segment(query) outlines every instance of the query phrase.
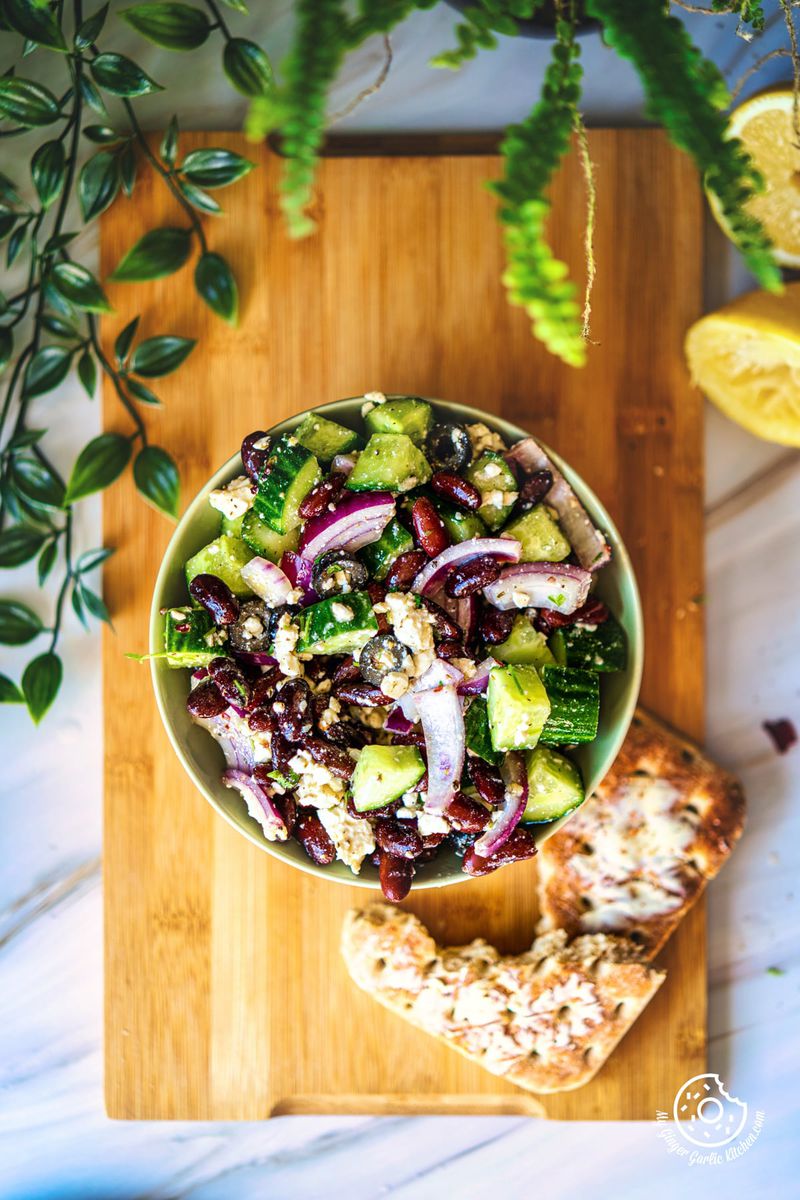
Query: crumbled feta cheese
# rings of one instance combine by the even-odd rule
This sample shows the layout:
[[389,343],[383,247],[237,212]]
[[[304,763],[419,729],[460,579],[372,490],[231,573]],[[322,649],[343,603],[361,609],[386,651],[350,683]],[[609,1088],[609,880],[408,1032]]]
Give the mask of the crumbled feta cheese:
[[228,631],[223,628],[214,628],[207,633],[204,638],[205,644],[211,648],[223,645],[228,639]]
[[435,834],[442,833],[446,834],[450,832],[450,826],[445,816],[438,814],[428,813],[423,811],[418,814],[418,826],[419,832],[422,837],[426,837]]
[[291,436],[286,439],[286,445],[292,447],[298,444],[298,440],[295,436]]
[[519,493],[516,491],[503,491],[499,489],[486,492],[483,496],[483,503],[492,507],[502,508],[513,505],[517,500]]
[[319,818],[335,846],[337,858],[344,862],[354,874],[359,874],[363,859],[375,850],[374,834],[369,821],[351,816],[344,801],[334,806],[320,811]]
[[361,414],[362,418],[366,417],[368,413],[377,406],[385,403],[387,398],[384,393],[377,391],[372,391],[364,394],[364,399],[365,403],[361,406]]
[[[323,732],[327,732],[332,725],[336,724],[339,719],[341,712],[341,702],[334,696],[330,696],[327,706],[320,715],[318,722],[319,729]],[[319,688],[316,693],[319,694]]]
[[333,775],[325,765],[315,761],[307,751],[300,749],[289,761],[289,766],[299,777],[295,793],[299,804],[316,808],[321,811],[332,807],[343,800],[346,787],[345,781]]
[[482,473],[485,478],[493,478],[501,474],[502,469],[499,463],[495,462],[489,462],[482,469]]
[[384,675],[381,684],[381,692],[392,699],[397,700],[407,692],[410,685],[410,680],[408,675],[401,671],[393,671]]
[[464,658],[456,658],[449,660],[456,669],[461,671],[466,680],[472,679],[477,674],[477,665],[472,659]]
[[219,511],[229,520],[235,520],[246,513],[253,505],[255,497],[250,480],[245,476],[239,476],[232,480],[226,487],[213,490],[209,496],[209,502],[211,506]]
[[264,633],[264,626],[259,617],[252,615],[247,617],[241,626],[241,634],[245,639],[256,638],[261,638]]
[[273,654],[283,675],[290,677],[297,677],[303,675],[303,666],[300,658],[295,652],[300,631],[298,626],[292,622],[289,613],[284,613],[279,619],[274,641]]
[[524,608],[528,606],[531,598],[525,592],[514,590],[511,594],[514,605],[518,608]]
[[[344,570],[338,570],[334,574],[324,576],[321,582],[318,590],[323,595],[334,590],[338,593],[346,593],[352,590],[350,582],[346,573]],[[333,504],[328,508],[333,509]]]
[[271,438],[266,435],[258,440],[253,444],[254,449],[261,450],[268,450],[271,443]]
[[405,671],[412,678],[416,678],[423,674],[432,664],[435,658],[435,651],[432,624],[433,619],[427,609],[417,605],[415,596],[409,593],[389,592],[381,603],[375,607],[375,611],[384,611],[393,629],[394,636],[412,651],[413,660],[410,671]]
[[349,708],[350,715],[362,725],[367,728],[374,730],[383,730],[384,725],[387,714],[387,709],[382,706],[365,706],[351,705]]
[[402,805],[395,810],[395,816],[397,819],[404,820],[416,819],[417,815],[416,810]]
[[476,458],[486,450],[494,450],[502,453],[506,450],[506,446],[499,434],[491,430],[482,422],[468,424],[466,428],[472,444],[473,454]]
[[340,602],[334,602],[331,606],[331,614],[337,621],[344,622],[348,622],[354,620],[354,612],[352,608]]

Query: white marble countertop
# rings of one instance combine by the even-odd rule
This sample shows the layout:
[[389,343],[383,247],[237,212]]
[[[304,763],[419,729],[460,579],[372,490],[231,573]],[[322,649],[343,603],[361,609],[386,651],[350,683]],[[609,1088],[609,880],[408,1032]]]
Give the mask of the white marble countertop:
[[[728,1197],[796,1195],[798,1080],[800,1073],[800,917],[796,884],[800,860],[800,746],[780,757],[761,728],[763,719],[790,717],[800,726],[800,612],[793,586],[800,586],[800,454],[758,442],[709,411],[707,427],[707,496],[708,744],[713,755],[742,776],[749,794],[750,816],[743,842],[709,894],[709,1067],[767,1120],[757,1144],[738,1161],[718,1167],[694,1167],[667,1153],[654,1123],[563,1124],[504,1118],[286,1118],[251,1124],[115,1123],[104,1117],[102,1094],[101,733],[99,639],[70,624],[63,651],[69,660],[68,682],[55,710],[37,734],[21,711],[5,709],[0,727],[2,871],[0,875],[0,1196],[22,1198],[191,1197],[195,1200],[328,1197],[529,1195],[541,1185],[550,1197],[667,1198],[679,1188],[716,1186]],[[385,88],[343,123],[351,130],[495,128],[526,110],[547,51],[541,43],[505,41],[499,53],[483,55],[459,76],[426,70],[427,55],[449,42],[450,12],[442,7],[415,16],[395,35],[393,68]],[[590,123],[638,121],[642,105],[635,78],[592,37],[583,42],[590,79],[585,107]],[[150,125],[156,128],[176,107],[193,127],[236,127],[242,108],[224,83],[197,99],[193,72],[152,103]],[[693,19],[693,28],[733,82],[746,64],[775,44],[777,16],[764,40],[753,47],[733,38],[725,18]],[[65,386],[69,412],[48,396],[47,413],[65,464],[97,429],[98,408]],[[330,101],[334,112],[375,75],[382,48],[369,46],[348,66]],[[279,62],[287,45],[292,6],[286,2],[248,20]],[[712,303],[747,286],[729,255],[709,258],[708,297]],[[166,56],[121,31],[114,47],[132,52],[157,79]],[[99,542],[99,502],[82,505],[78,538],[85,547]],[[25,654],[7,651],[2,668],[16,676]],[[787,77],[784,62],[763,79]],[[25,597],[16,572],[13,594]]]

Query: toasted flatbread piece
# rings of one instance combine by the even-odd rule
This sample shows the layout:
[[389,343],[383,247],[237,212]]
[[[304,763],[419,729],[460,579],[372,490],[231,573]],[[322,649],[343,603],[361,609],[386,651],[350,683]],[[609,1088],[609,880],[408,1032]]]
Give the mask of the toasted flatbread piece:
[[737,780],[705,757],[698,747],[639,709],[619,755],[600,787],[557,834],[540,846],[539,871],[540,932],[562,927],[570,935],[601,932],[629,937],[641,945],[646,959],[653,957],[726,860],[741,833],[745,814],[744,794]]
[[636,960],[640,950],[631,942],[602,935],[580,937],[569,946],[562,930],[538,938],[530,951],[515,957],[503,957],[482,939],[460,948],[440,948],[414,914],[383,904],[349,911],[343,927],[342,953],[353,980],[381,1004],[495,1074],[529,1091],[548,1093],[578,1088],[592,1078],[666,977]]

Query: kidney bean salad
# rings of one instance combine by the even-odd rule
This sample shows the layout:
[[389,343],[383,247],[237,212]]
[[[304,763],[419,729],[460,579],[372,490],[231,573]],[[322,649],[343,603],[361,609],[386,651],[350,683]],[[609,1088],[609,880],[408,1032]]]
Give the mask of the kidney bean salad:
[[424,399],[368,393],[362,408],[363,428],[357,432],[313,411],[289,434],[250,433],[242,443],[243,474],[208,496],[221,515],[220,535],[185,564],[190,604],[165,610],[165,655],[169,666],[191,668],[190,716],[218,741],[227,763],[222,782],[238,791],[269,842],[296,839],[312,861],[321,866],[340,859],[357,875],[365,860],[378,868],[382,892],[394,902],[408,895],[416,869],[445,850],[456,851],[468,876],[482,875],[535,854],[534,826],[562,817],[585,799],[581,772],[564,750],[595,739],[598,727],[601,673],[626,668],[624,630],[591,588],[611,551],[571,487],[540,445],[530,436],[509,447],[486,424],[454,424]]

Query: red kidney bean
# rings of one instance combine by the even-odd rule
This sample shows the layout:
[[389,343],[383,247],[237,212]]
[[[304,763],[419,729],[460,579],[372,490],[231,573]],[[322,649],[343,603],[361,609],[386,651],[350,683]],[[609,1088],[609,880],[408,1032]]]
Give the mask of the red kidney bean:
[[193,716],[203,719],[213,718],[222,714],[228,707],[228,703],[215,682],[208,677],[197,685],[191,692],[186,702],[187,711]]
[[513,624],[514,614],[509,611],[503,611],[486,606],[483,610],[478,621],[478,634],[480,639],[488,645],[500,644],[510,636]]
[[386,899],[396,903],[402,901],[409,894],[414,874],[414,864],[408,859],[382,852],[380,857],[379,876],[381,889]]
[[505,792],[504,784],[498,770],[477,757],[469,757],[468,762],[469,772],[474,785],[479,795],[483,801],[493,807],[499,806],[503,803]]
[[520,511],[528,511],[541,502],[553,484],[553,476],[549,470],[543,469],[535,472],[526,478],[520,486],[516,508]]
[[447,576],[444,587],[446,594],[455,598],[463,598],[477,593],[500,577],[500,567],[496,560],[488,556],[482,556],[454,567]]
[[297,748],[285,740],[280,733],[274,732],[271,738],[271,753],[273,769],[284,775],[290,775],[293,769],[290,763],[296,752]]
[[241,456],[245,472],[252,481],[256,484],[263,471],[270,453],[270,447],[268,443],[264,448],[256,448],[256,443],[267,437],[265,431],[254,431],[243,440],[241,448]]
[[401,555],[395,560],[387,574],[385,582],[389,591],[405,591],[409,589],[416,576],[428,560],[425,551],[409,551]]
[[608,621],[609,611],[606,605],[598,598],[590,597],[581,607],[570,614],[564,614],[551,610],[539,609],[534,617],[533,624],[538,631],[548,635],[555,630],[573,625],[578,622],[596,625]]
[[237,664],[229,660],[223,660],[226,664],[215,669],[213,673],[214,680],[222,694],[229,703],[243,709],[247,709],[251,706],[252,698],[252,690],[249,682],[244,673]]
[[407,859],[414,859],[421,853],[424,847],[422,839],[413,821],[379,819],[375,825],[375,836],[378,846],[388,854]]
[[[422,852],[415,861],[419,865],[431,862],[438,856],[440,846],[440,842],[435,842],[430,846],[424,848]],[[437,837],[440,835],[431,835]]]
[[251,699],[252,707],[256,708],[271,702],[272,696],[276,686],[283,677],[279,669],[275,668],[258,677],[252,687],[252,695]]
[[307,683],[301,679],[290,679],[284,683],[276,693],[273,708],[278,728],[282,736],[289,742],[297,742],[311,730],[313,721],[312,695]]
[[217,625],[232,625],[239,615],[240,607],[239,602],[225,582],[215,575],[204,573],[194,577],[189,586],[189,592],[210,614]]
[[298,808],[297,803],[291,795],[276,795],[272,797],[272,801],[283,819],[288,834],[291,835],[295,828],[297,820]]
[[334,744],[344,749],[348,749],[352,747],[360,748],[368,742],[367,735],[368,731],[363,727],[347,720],[342,720],[330,726],[326,732],[327,739]]
[[433,630],[437,637],[449,641],[462,639],[463,632],[458,624],[452,620],[441,606],[427,597],[422,596],[420,600],[422,605],[434,619],[433,623]]
[[439,642],[436,648],[436,653],[439,658],[446,660],[463,657],[467,654],[461,641],[449,640]]
[[383,706],[392,704],[391,698],[384,695],[379,688],[364,682],[352,682],[339,685],[335,690],[336,697],[346,703],[369,707]]
[[323,514],[328,508],[341,495],[347,477],[344,473],[333,472],[313,488],[301,502],[298,508],[298,514],[304,520],[308,520]]
[[349,682],[360,678],[360,671],[357,662],[351,655],[339,662],[332,675],[332,683],[334,687],[343,682]]
[[[413,745],[422,748],[425,744],[424,734],[421,729],[413,729],[405,733],[393,732],[391,735],[393,744],[404,745]],[[410,790],[417,790],[415,785],[415,788]]]
[[429,851],[439,846],[446,840],[449,835],[443,832],[438,832],[425,835],[422,839],[424,850]]
[[256,707],[248,714],[248,726],[252,731],[261,733],[266,732],[273,733],[276,728],[276,722],[275,717],[270,708],[264,707]]
[[412,510],[412,522],[415,536],[418,543],[421,548],[429,558],[434,558],[450,545],[445,527],[430,499],[424,496],[418,498],[414,503]]
[[294,831],[294,835],[310,858],[319,865],[328,865],[335,860],[335,846],[318,817],[314,813],[303,812],[297,819]]
[[609,619],[610,613],[608,608],[604,602],[597,597],[590,596],[584,604],[578,609],[574,615],[575,620],[586,624],[597,625],[604,623]]
[[473,876],[482,876],[504,866],[533,857],[536,853],[536,846],[533,836],[527,829],[518,827],[504,845],[492,855],[485,858],[476,853],[474,846],[467,851],[463,860],[463,869],[466,874]]
[[318,738],[307,737],[302,740],[302,748],[308,751],[313,760],[327,767],[332,774],[340,778],[347,780],[352,777],[355,767],[355,762],[346,751],[328,742]]
[[430,482],[432,489],[444,498],[456,505],[471,510],[477,510],[481,505],[482,501],[480,492],[474,485],[453,472],[439,471],[433,474]]
[[483,806],[462,793],[457,793],[447,808],[447,818],[458,832],[475,833],[482,831],[489,821],[490,814]]

